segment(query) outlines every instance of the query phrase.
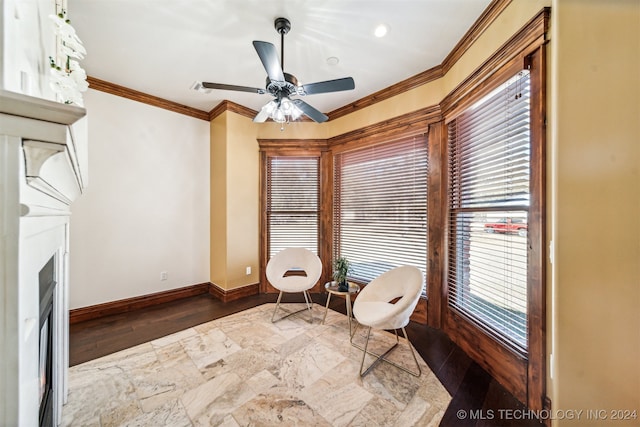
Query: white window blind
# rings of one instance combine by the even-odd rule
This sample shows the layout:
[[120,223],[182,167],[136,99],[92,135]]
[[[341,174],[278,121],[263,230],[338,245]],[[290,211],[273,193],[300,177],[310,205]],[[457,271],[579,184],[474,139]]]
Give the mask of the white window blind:
[[317,254],[318,250],[319,157],[269,157],[267,164],[267,212],[269,257],[282,250],[289,247],[303,247],[312,251]]
[[449,307],[464,315],[499,341],[522,353],[527,352],[527,223],[530,195],[529,191],[530,173],[530,86],[529,72],[525,70],[519,73],[448,124],[449,154],[449,200],[450,206],[448,300]]
[[426,274],[427,242],[427,135],[401,139],[335,155],[334,162],[334,257],[346,256],[352,264],[351,279],[367,283],[385,271],[400,265],[412,265],[418,267]]

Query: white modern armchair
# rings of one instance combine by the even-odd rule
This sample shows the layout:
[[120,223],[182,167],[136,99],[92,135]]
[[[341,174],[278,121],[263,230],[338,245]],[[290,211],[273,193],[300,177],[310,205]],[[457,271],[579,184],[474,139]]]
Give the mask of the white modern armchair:
[[[368,327],[364,349],[353,342],[353,335],[351,339],[352,345],[364,351],[360,369],[360,376],[364,376],[381,361],[389,363],[415,376],[421,376],[421,370],[412,346],[408,339],[405,328],[420,298],[423,282],[423,274],[418,268],[409,266],[401,266],[388,271],[382,274],[365,286],[356,299],[353,308],[353,313],[359,325]],[[416,365],[417,373],[384,358],[399,345],[398,329],[402,330]],[[371,335],[371,328],[386,330],[394,330],[396,341],[394,345],[381,355],[375,354],[367,350]],[[368,353],[377,359],[363,372],[365,358]]]
[[[319,257],[312,252],[304,248],[288,248],[279,252],[272,257],[267,264],[266,269],[266,275],[267,279],[272,286],[280,291],[272,318],[273,323],[278,310],[283,293],[294,293],[301,292],[303,293],[311,321],[313,323],[312,306],[312,301],[308,291],[317,283],[322,273],[322,263]],[[294,312],[288,312],[286,316],[281,317],[279,320],[304,310],[305,309]],[[297,273],[291,276],[286,273],[294,269]]]

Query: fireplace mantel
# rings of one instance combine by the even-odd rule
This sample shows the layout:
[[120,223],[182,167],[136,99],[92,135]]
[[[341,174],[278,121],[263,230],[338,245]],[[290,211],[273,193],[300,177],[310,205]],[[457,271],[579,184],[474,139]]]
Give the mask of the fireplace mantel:
[[69,223],[72,202],[83,192],[88,183],[87,118],[85,109],[11,92],[0,90],[0,235],[0,312],[0,412],[0,425],[39,425],[39,305],[38,274],[48,261],[54,259],[56,284],[53,299],[53,342],[54,346],[53,361],[54,368],[53,387],[53,425],[59,424],[62,405],[66,398],[66,375],[68,364],[68,299]]
[[86,110],[80,107],[64,104],[11,92],[0,90],[0,134],[21,137],[26,170],[27,184],[37,190],[57,199],[64,204],[69,205],[80,194],[87,184]]

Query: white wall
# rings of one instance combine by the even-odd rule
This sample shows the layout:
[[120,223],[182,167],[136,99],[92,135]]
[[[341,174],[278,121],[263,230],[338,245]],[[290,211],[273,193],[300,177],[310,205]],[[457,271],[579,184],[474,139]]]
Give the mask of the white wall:
[[[204,121],[90,89],[85,95],[85,103],[89,116],[89,188],[72,206],[70,261],[70,308],[78,308],[191,285],[209,281],[209,123]],[[160,281],[161,271],[168,272],[168,280]]]

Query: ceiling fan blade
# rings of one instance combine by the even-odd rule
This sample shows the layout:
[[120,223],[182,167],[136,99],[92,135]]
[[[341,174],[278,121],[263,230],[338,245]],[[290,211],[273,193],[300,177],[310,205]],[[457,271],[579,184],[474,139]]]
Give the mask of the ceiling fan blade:
[[321,112],[305,102],[299,99],[295,99],[291,101],[307,116],[316,122],[320,123],[324,122],[328,120],[328,116],[327,116]]
[[355,89],[355,84],[353,78],[348,77],[339,79],[320,82],[307,84],[302,86],[303,89],[306,95],[342,91]]
[[275,81],[285,81],[283,72],[278,55],[277,51],[274,45],[270,43],[261,41],[253,41],[253,45],[259,56],[270,80]]
[[215,89],[237,91],[248,92],[262,94],[266,93],[265,89],[242,86],[223,84],[214,83],[206,82],[202,82],[202,87],[209,89]]

